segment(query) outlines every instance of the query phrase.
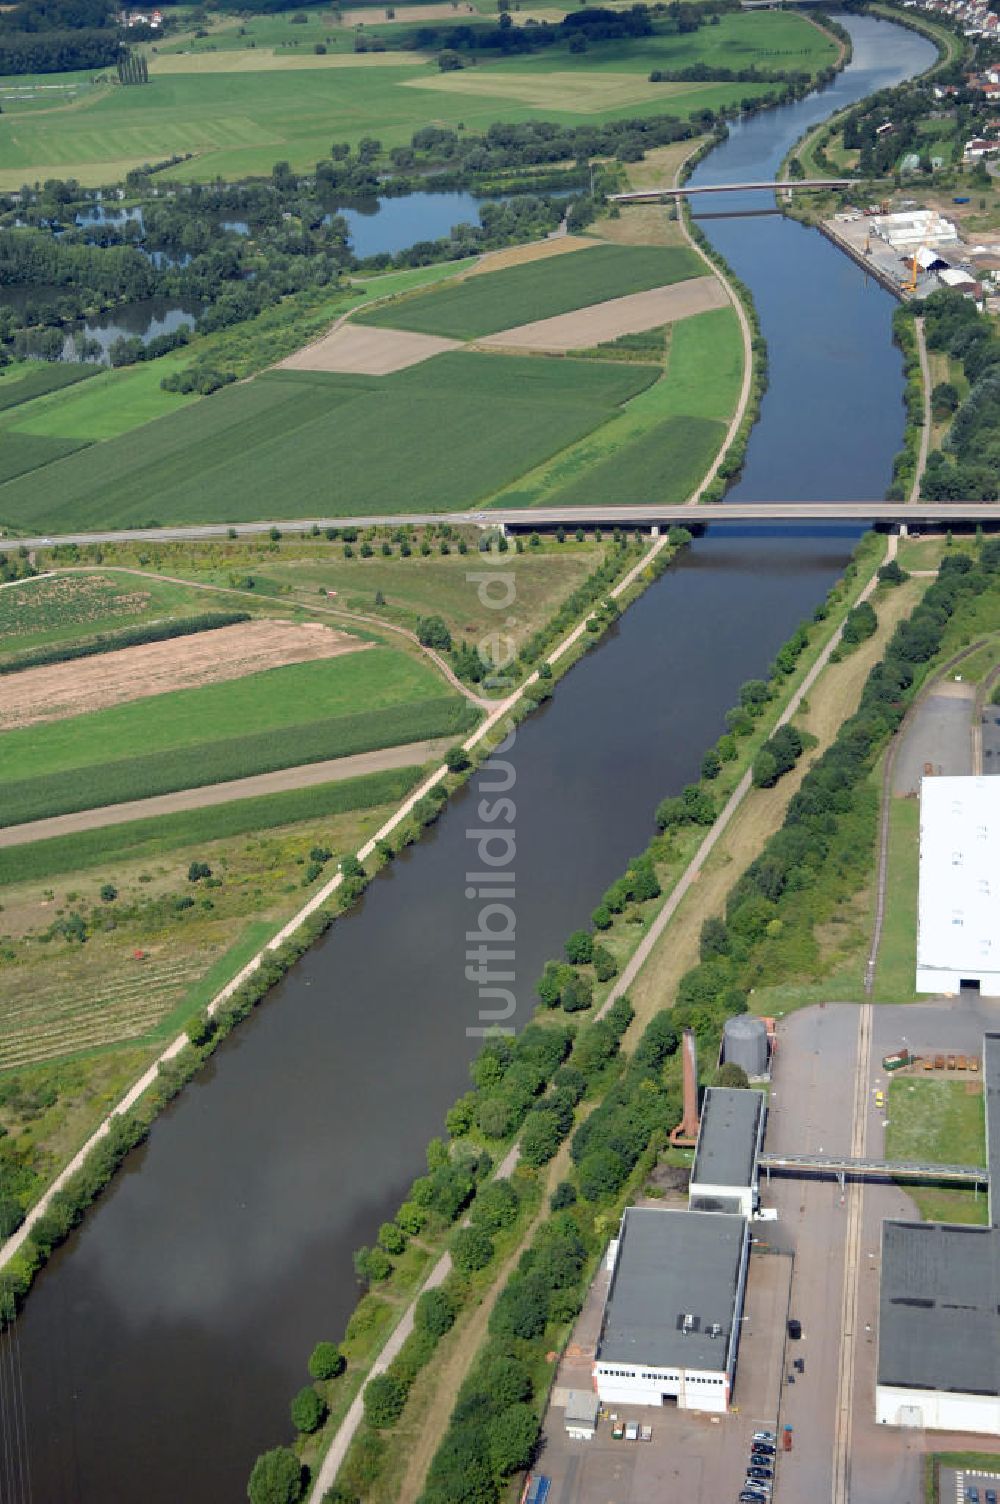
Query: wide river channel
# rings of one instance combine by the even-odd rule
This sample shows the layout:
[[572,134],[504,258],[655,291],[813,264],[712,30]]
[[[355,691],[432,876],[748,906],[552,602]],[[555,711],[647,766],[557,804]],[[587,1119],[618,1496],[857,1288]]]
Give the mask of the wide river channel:
[[[432,833],[375,882],[358,913],[337,923],[156,1124],[150,1138],[40,1277],[3,1358],[20,1365],[28,1423],[33,1498],[46,1504],[238,1504],[256,1453],[290,1438],[288,1407],[315,1341],[340,1336],[358,1294],[350,1256],[397,1207],[450,1103],[466,1088],[468,1062],[477,1049],[478,997],[464,975],[466,938],[479,907],[465,898],[466,873],[480,866],[470,832],[479,825],[475,784],[454,800]],[[627,612],[614,634],[573,669],[548,706],[520,729],[511,757],[516,769],[516,970],[521,1024],[530,1016],[536,975],[650,835],[654,805],[693,777],[743,679],[764,673],[777,647],[814,607],[842,567],[856,536],[849,529],[714,528]],[[737,496],[767,500],[881,497],[903,430],[901,361],[891,344],[892,300],[815,232],[781,217],[706,219],[704,227],[754,294],[770,350],[771,382]],[[927,68],[935,55],[928,41],[890,22],[848,17],[855,60],[823,93],[741,124],[698,170],[698,180],[737,181],[770,177],[795,139],[833,109]],[[759,193],[711,203],[712,212],[762,208]]]

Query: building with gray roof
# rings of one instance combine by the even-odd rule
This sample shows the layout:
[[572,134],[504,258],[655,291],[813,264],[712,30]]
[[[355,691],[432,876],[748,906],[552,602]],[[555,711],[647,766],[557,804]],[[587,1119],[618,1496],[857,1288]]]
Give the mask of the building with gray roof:
[[1000,1436],[1000,1200],[994,1196],[995,1177],[1000,1175],[1000,1033],[984,1036],[983,1065],[990,1214],[988,1227],[888,1220],[883,1223],[876,1400],[876,1417],[879,1423]]
[[762,1146],[765,1126],[765,1100],[761,1091],[710,1087],[704,1094],[696,1151],[689,1188],[689,1201],[692,1209],[710,1211],[737,1211],[746,1217],[752,1216],[758,1201],[757,1161]]
[[624,1215],[595,1358],[594,1375],[601,1401],[607,1404],[659,1405],[676,1402],[677,1407],[722,1413],[728,1408],[734,1376],[749,1250],[748,1222],[741,1214],[655,1208],[628,1208]]

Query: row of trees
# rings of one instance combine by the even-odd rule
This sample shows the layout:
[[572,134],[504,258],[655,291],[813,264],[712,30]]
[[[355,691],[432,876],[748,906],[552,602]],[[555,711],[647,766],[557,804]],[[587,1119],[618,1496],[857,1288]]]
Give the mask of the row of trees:
[[[980,314],[972,301],[951,290],[940,290],[913,307],[914,314],[922,314],[928,347],[960,362],[971,389],[958,408],[942,449],[930,452],[920,492],[927,500],[994,499],[1000,494],[1000,343],[990,319]],[[959,393],[949,384],[935,390],[934,403],[939,412],[954,408]]]

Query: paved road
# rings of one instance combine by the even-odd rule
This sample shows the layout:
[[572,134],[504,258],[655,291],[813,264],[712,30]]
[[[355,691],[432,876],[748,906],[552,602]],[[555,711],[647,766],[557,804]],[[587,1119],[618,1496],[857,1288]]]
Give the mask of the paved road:
[[391,769],[420,765],[430,761],[438,761],[453,742],[453,738],[422,741],[346,757],[293,767],[251,777],[182,790],[159,796],[85,810],[0,829],[0,849],[131,821],[211,806],[273,793],[309,787]]
[[310,533],[313,527],[421,526],[448,522],[454,526],[505,526],[522,531],[537,527],[615,525],[628,526],[687,525],[717,523],[773,522],[921,524],[1000,523],[1000,503],[975,500],[910,504],[875,499],[866,501],[728,503],[661,505],[629,505],[610,500],[605,504],[480,511],[387,513],[362,516],[316,517],[130,529],[0,538],[0,549],[34,548],[73,543],[80,545],[143,541],[160,542],[225,538],[234,525],[242,538],[268,534],[273,527],[290,534]]

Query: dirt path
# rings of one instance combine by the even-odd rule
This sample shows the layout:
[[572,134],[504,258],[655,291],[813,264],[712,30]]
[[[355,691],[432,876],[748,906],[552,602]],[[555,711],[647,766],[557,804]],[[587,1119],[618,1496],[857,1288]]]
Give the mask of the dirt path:
[[348,779],[387,770],[418,765],[440,759],[454,739],[420,741],[345,757],[283,769],[274,772],[179,791],[169,794],[76,812],[0,829],[0,848],[8,848],[40,840],[68,835],[134,820],[149,818]]
[[930,374],[923,319],[918,317],[914,320],[920,367],[923,396],[923,425],[921,431],[919,451],[914,477],[908,499],[911,504],[919,501],[921,484],[927,460],[932,424]]
[[[310,603],[300,607],[309,612],[331,616],[345,622],[360,622],[404,637],[418,648],[419,652],[429,658],[452,686],[473,704],[484,709],[494,709],[497,702],[478,695],[460,680],[443,657],[435,650],[420,643],[415,633],[406,628],[363,613]],[[287,606],[288,602],[279,597],[271,597],[229,586],[215,585],[128,566],[102,565],[98,566],[76,566],[65,569],[54,570],[32,577],[39,580],[66,574],[117,573],[174,584],[211,593],[237,596],[244,600],[273,601],[275,605]]]

